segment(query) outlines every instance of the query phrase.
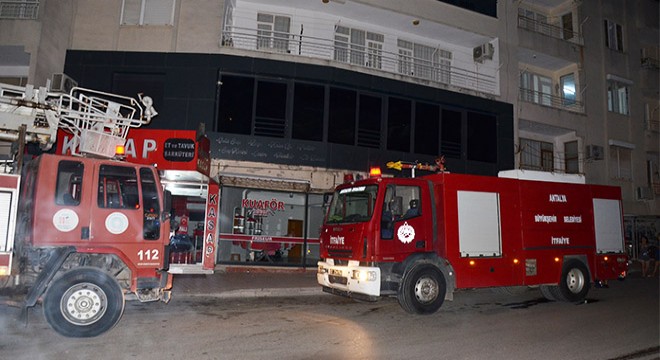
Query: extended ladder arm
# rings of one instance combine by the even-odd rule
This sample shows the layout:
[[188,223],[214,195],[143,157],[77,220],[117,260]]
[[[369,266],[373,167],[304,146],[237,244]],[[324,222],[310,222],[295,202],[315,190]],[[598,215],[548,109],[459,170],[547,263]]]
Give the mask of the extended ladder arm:
[[26,125],[27,129],[24,142],[38,142],[43,150],[49,150],[57,139],[57,130],[61,128],[72,135],[74,146],[73,155],[89,154],[104,157],[114,157],[116,145],[124,145],[129,129],[148,124],[157,113],[153,107],[153,102],[151,97],[138,95],[139,100],[129,97],[77,87],[72,88],[69,93],[48,92],[45,86],[37,89],[30,85],[23,87],[0,84],[0,140],[18,141],[20,125]]

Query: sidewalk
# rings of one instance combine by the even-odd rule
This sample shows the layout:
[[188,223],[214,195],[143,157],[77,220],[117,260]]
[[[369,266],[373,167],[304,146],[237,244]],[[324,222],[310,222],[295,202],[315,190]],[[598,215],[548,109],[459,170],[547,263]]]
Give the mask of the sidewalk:
[[316,280],[316,268],[302,269],[298,268],[222,266],[217,266],[214,274],[200,275],[174,274],[172,293],[173,297],[200,297],[233,298],[274,297],[293,296],[311,296],[324,294]]

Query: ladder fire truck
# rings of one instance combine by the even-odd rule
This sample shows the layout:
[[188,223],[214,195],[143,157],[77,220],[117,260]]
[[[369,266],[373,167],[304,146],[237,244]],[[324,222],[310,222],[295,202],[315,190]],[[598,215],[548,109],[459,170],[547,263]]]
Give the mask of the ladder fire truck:
[[444,166],[397,163],[387,164],[394,169],[433,170],[439,173],[413,178],[376,176],[339,185],[334,193],[320,236],[320,255],[322,259],[318,264],[317,280],[325,292],[366,300],[374,301],[383,296],[396,296],[402,308],[410,313],[427,314],[437,311],[445,300],[453,300],[453,292],[460,289],[498,287],[512,293],[527,287],[537,287],[548,300],[579,302],[584,300],[593,282],[626,277],[628,263],[624,248],[621,194],[618,187],[585,184],[583,176],[517,170],[503,171],[496,177],[453,174],[444,171]]
[[[19,295],[22,299],[9,303],[20,304],[25,321],[29,310],[41,300],[46,320],[55,331],[67,337],[94,337],[111,329],[122,316],[126,299],[136,299],[142,302],[169,301],[172,280],[168,273],[169,216],[168,199],[163,192],[157,170],[152,166],[128,163],[115,159],[115,149],[124,144],[129,129],[148,124],[156,113],[149,97],[132,98],[76,87],[68,93],[52,92],[46,87],[0,85],[0,139],[13,142],[19,147],[16,156],[4,168],[14,173],[0,175],[0,291],[11,296]],[[55,144],[58,128],[71,134],[75,145],[74,156],[43,154],[33,159],[22,161],[25,143],[38,143],[43,151]]]

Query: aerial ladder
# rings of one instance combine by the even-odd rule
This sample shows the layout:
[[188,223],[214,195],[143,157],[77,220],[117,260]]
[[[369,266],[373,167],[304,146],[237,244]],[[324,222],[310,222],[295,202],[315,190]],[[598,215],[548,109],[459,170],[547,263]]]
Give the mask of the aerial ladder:
[[[72,155],[111,158],[115,156],[116,146],[124,145],[129,129],[147,125],[157,113],[153,107],[153,100],[148,96],[138,95],[139,101],[133,98],[74,86],[68,93],[49,91],[49,86],[37,88],[30,84],[24,87],[0,83],[0,140],[13,142],[21,148],[27,143],[37,143],[43,152],[49,150],[57,140],[58,128],[72,135]],[[15,163],[20,163],[22,152],[17,149]],[[16,172],[18,167],[14,164],[12,171]]]

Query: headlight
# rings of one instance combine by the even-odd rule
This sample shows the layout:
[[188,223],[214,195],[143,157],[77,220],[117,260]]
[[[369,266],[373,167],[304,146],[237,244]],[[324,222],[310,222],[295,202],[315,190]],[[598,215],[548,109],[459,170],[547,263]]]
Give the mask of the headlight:
[[352,279],[353,279],[364,282],[367,281],[375,281],[377,277],[377,275],[376,271],[358,270],[353,270],[352,275]]

